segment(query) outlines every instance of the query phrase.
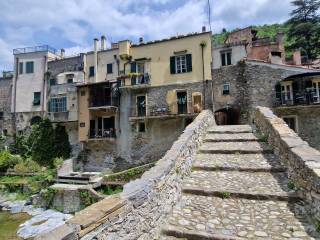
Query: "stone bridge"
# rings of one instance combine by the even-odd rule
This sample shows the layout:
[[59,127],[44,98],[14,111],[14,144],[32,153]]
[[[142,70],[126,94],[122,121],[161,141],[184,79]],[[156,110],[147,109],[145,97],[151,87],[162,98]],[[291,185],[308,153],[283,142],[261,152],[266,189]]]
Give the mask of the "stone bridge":
[[121,195],[107,198],[77,213],[67,224],[48,234],[38,237],[37,239],[102,239],[109,240],[128,239],[320,239],[318,231],[320,227],[320,153],[303,141],[280,119],[275,116],[268,108],[257,107],[252,117],[252,125],[227,126],[216,126],[213,115],[210,111],[204,111],[186,128],[184,132],[162,159],[139,179],[126,184]]

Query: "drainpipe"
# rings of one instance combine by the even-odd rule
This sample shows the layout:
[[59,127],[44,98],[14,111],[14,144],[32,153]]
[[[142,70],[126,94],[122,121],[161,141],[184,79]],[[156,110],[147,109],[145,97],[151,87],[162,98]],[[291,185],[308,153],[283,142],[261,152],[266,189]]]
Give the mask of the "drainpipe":
[[47,93],[46,95],[46,87],[47,71],[47,56],[44,56],[44,62],[45,60],[44,69],[44,76],[42,88],[42,94],[41,113],[42,111],[41,115],[44,116],[45,106],[44,106]]
[[99,41],[96,37],[94,40],[94,72],[95,70],[94,75],[94,82],[97,82],[98,76],[97,78],[98,72],[98,61],[97,57],[98,47],[98,41]]
[[207,43],[203,42],[199,45],[201,46],[202,56],[202,73],[203,77],[202,75],[203,79],[203,109],[206,109],[206,103],[205,88],[205,75],[204,60],[204,47],[207,45],[205,44]]

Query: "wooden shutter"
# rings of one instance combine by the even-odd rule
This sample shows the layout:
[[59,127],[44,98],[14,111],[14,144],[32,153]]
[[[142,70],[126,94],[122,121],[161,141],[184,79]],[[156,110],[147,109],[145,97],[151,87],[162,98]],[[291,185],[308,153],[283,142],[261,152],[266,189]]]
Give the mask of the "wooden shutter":
[[131,73],[135,73],[136,71],[136,62],[132,62],[131,65]]
[[171,74],[175,74],[176,72],[176,65],[175,58],[176,60],[175,56],[171,56],[170,59],[170,72]]
[[187,72],[191,72],[192,70],[192,55],[191,54],[187,54],[186,56],[187,68]]

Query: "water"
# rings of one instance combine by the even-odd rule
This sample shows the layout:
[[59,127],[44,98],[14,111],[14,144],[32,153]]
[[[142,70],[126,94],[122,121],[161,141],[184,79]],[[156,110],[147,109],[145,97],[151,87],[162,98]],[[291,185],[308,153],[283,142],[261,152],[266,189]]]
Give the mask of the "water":
[[17,240],[22,238],[17,237],[16,233],[18,229],[19,225],[23,223],[31,218],[28,214],[24,213],[10,214],[10,212],[8,212],[0,211],[0,240]]

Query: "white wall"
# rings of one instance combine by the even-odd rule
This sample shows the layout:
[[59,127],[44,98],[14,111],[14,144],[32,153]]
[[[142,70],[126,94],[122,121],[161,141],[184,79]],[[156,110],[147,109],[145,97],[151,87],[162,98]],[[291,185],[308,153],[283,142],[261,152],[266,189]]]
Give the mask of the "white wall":
[[248,56],[244,45],[238,45],[240,46],[222,47],[213,48],[213,50],[212,54],[213,60],[212,65],[213,63],[213,69],[217,69],[221,67],[222,66],[221,61],[221,51],[232,49],[232,65],[236,65],[240,60]]

